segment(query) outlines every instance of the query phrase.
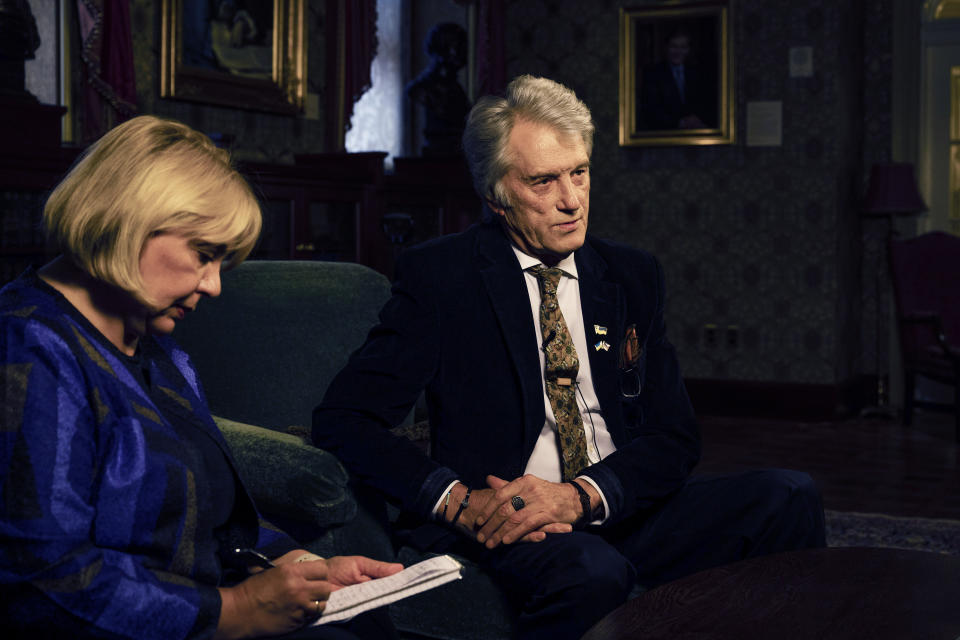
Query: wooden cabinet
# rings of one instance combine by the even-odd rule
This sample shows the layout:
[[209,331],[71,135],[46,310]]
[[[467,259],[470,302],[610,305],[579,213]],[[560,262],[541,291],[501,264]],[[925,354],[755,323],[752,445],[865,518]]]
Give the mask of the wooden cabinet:
[[29,152],[25,150],[5,152],[0,157],[0,286],[15,278],[30,265],[40,265],[52,258],[52,253],[45,245],[45,239],[40,225],[43,208],[49,193],[68,171],[80,150],[54,148],[45,153],[36,150]]
[[[251,178],[262,189],[266,203],[275,203],[278,220],[288,215],[287,204],[295,202],[289,215],[291,239],[287,245],[292,257],[299,259],[343,259],[363,263],[392,278],[397,256],[405,248],[438,236],[461,231],[480,218],[480,202],[472,188],[465,163],[459,159],[396,158],[394,172],[388,174],[383,171],[383,152],[349,154],[317,154],[297,156],[295,167],[283,167],[282,174],[250,172]],[[293,191],[284,191],[281,185],[292,186]],[[278,223],[277,239],[283,231]]]
[[[460,231],[479,218],[480,202],[473,192],[464,164],[453,160],[397,159],[395,172],[387,175],[383,169],[384,152],[319,154],[298,156],[294,165],[247,163],[240,166],[261,203],[264,217],[263,232],[251,259],[326,260],[360,262],[392,278],[397,255],[406,247],[440,235]],[[49,192],[66,173],[80,150],[55,148],[41,154],[20,151],[3,155],[0,161],[0,284],[13,279],[30,264],[40,265],[52,257],[44,248],[39,222],[44,202]]]
[[295,165],[252,165],[244,171],[263,200],[265,231],[255,257],[359,262],[385,273],[390,264],[381,258],[390,253],[390,246],[381,229],[383,168],[384,152],[318,154],[298,157]]
[[481,203],[472,186],[471,180],[465,161],[459,157],[445,159],[431,158],[395,158],[395,172],[385,177],[384,198],[386,213],[409,212],[414,219],[414,230],[410,241],[415,243],[437,236],[461,231],[480,219]]
[[3,142],[0,154],[0,286],[15,278],[31,264],[38,265],[46,262],[52,255],[46,247],[40,223],[44,204],[50,191],[64,176],[79,153],[80,149],[60,147],[61,132],[60,122],[66,108],[41,104],[27,93],[5,92],[0,95],[0,138]]

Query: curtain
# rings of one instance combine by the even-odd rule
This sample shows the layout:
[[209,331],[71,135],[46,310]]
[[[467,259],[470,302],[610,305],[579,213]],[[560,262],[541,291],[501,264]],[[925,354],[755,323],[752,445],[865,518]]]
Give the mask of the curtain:
[[477,0],[478,4],[475,51],[477,96],[491,94],[500,95],[506,87],[506,62],[505,43],[506,9],[504,0]]
[[342,150],[344,145],[344,135],[350,124],[355,103],[371,87],[371,66],[377,52],[377,0],[329,0],[328,5],[328,23],[332,29],[327,32],[328,42],[337,42],[342,37],[343,50],[329,57],[328,78],[335,78],[340,91],[329,91],[331,116],[328,120],[332,128],[328,140],[328,147],[335,150]]
[[83,84],[80,101],[82,108],[80,131],[81,141],[88,142],[99,137],[108,130],[136,113],[136,91],[129,0],[77,0],[77,11],[81,41],[80,57],[83,63]]

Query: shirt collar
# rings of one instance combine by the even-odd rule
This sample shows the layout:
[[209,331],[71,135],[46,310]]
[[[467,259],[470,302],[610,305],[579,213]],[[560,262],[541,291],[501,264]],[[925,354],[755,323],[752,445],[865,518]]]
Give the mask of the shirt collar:
[[[564,258],[556,265],[565,275],[574,279],[578,279],[578,274],[574,252],[572,252]],[[526,271],[532,267],[543,264],[540,260],[525,253],[518,249],[515,245],[511,244],[511,247],[517,257],[522,270]]]

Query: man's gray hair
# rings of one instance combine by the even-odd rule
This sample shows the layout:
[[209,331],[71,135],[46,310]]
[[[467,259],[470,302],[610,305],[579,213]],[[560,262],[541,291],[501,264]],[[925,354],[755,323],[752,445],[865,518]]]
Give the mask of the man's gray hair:
[[512,197],[501,181],[512,165],[507,143],[514,124],[519,119],[552,127],[564,136],[581,136],[589,158],[592,151],[593,134],[595,129],[589,109],[570,89],[552,80],[522,74],[508,84],[504,97],[486,96],[479,99],[469,114],[463,137],[463,149],[472,174],[475,189],[484,201],[506,208],[511,206]]

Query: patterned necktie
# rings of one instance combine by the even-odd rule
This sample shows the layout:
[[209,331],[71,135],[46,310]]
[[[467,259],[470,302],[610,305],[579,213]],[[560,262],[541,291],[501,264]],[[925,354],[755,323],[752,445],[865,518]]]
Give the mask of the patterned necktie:
[[587,454],[585,434],[576,399],[576,381],[579,365],[577,354],[558,303],[557,288],[562,272],[557,268],[546,268],[542,264],[529,269],[538,279],[541,293],[540,322],[544,342],[543,349],[545,356],[545,384],[548,397],[556,420],[561,453],[561,466],[564,481],[572,480],[584,468],[590,464]]

